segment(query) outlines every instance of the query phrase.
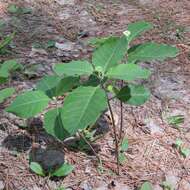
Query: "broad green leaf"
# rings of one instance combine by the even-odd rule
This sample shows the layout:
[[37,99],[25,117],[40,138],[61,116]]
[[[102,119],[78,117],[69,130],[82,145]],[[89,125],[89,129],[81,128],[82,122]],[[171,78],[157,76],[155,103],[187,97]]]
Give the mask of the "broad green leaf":
[[43,169],[39,163],[35,162],[31,162],[30,165],[30,169],[37,174],[41,176],[45,176],[45,174],[43,170]]
[[[128,40],[129,43],[131,41],[137,37],[142,33],[152,28],[153,26],[153,25],[147,22],[143,21],[138,21],[140,22],[131,23],[128,25],[127,32],[128,36],[127,34],[126,36]],[[125,35],[125,32],[124,33]]]
[[119,79],[123,80],[130,81],[138,79],[146,79],[150,76],[151,72],[149,70],[141,68],[140,66],[130,63],[132,64],[121,64],[114,67],[110,68],[106,74],[107,77],[112,79]]
[[73,171],[74,167],[74,166],[67,163],[63,164],[62,166],[50,175],[58,177],[63,177],[68,175]]
[[97,87],[85,87],[81,86],[76,89],[68,95],[65,99],[64,104],[61,115],[65,130],[71,135],[75,134],[79,129],[84,129],[88,126],[94,124],[103,111],[105,110],[107,106],[107,102],[105,93],[99,86]]
[[119,92],[117,95],[118,99],[119,99],[124,102],[131,105],[138,106],[143,104],[149,99],[150,95],[150,93],[148,89],[143,86],[139,85],[130,85],[123,87]]
[[178,53],[178,49],[169,45],[163,44],[159,44],[152,42],[148,42],[131,48],[128,53],[128,62],[133,63],[131,62],[140,61],[158,60],[162,60],[161,61],[167,58],[175,57]]
[[5,88],[7,89],[0,90],[0,103],[1,103],[7,98],[11,96],[15,91],[15,89],[13,88]]
[[102,68],[102,72],[104,73],[110,68],[118,64],[123,58],[127,51],[128,45],[128,44],[127,40],[125,36],[120,37],[122,38],[116,39],[114,37],[114,39],[107,41],[94,52],[92,58],[92,62],[95,67],[100,67]]
[[93,38],[88,41],[88,44],[92,46],[99,47],[105,43],[111,40],[116,39],[116,40],[120,37],[113,36],[109,36],[107,37],[97,38]]
[[126,138],[124,138],[121,144],[121,148],[120,146],[121,151],[127,151],[128,147],[128,139]]
[[17,5],[11,4],[8,8],[8,12],[14,14],[19,12],[19,7]]
[[67,77],[63,78],[55,75],[51,76],[46,76],[42,78],[43,79],[39,81],[36,86],[36,89],[39,90],[43,91],[47,95],[51,98],[57,96],[63,95],[66,92],[70,91],[71,89],[79,84],[79,78],[77,77]]
[[141,190],[153,190],[152,184],[150,182],[147,182],[143,183],[143,184],[140,189]]
[[17,61],[13,59],[14,60],[9,60],[4,62],[0,67],[0,77],[4,77],[4,78],[9,76],[9,73],[16,70],[24,68],[23,67],[21,64],[17,63]]
[[49,111],[45,114],[44,121],[44,127],[47,133],[61,140],[63,140],[68,137],[70,136],[68,132],[64,129],[63,123],[61,117],[61,108],[55,108],[57,109],[53,109]]
[[29,118],[34,116],[42,111],[48,104],[50,100],[48,96],[47,96],[41,91],[29,91],[17,96],[17,97],[13,102],[7,109],[6,107],[6,111],[9,112],[13,113],[18,116],[25,118]]
[[73,62],[62,64],[56,64],[54,68],[55,73],[62,76],[63,75],[70,76],[74,76],[78,75],[76,76],[87,75],[91,75],[93,72],[93,68],[91,64],[87,61],[71,61]]

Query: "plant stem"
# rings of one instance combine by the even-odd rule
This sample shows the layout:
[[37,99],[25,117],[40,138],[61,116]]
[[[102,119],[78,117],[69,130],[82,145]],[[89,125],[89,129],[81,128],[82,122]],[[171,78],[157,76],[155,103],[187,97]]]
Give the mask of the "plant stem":
[[120,170],[119,155],[119,144],[117,136],[117,131],[115,121],[114,116],[111,105],[108,99],[107,100],[108,106],[110,113],[112,121],[113,129],[114,133],[115,147],[116,154],[117,164],[117,173],[118,175],[120,174]]
[[99,156],[96,152],[91,144],[85,137],[81,132],[78,132],[80,137],[81,137],[90,148],[93,152],[96,157],[101,164],[101,160]]
[[108,94],[106,90],[103,85],[102,83],[101,85],[102,89],[104,89],[106,96],[107,100],[108,108],[110,112],[112,122],[114,135],[115,144],[115,148],[117,163],[117,173],[119,176],[120,172],[120,168],[119,155],[119,142],[117,136],[117,131],[115,121],[113,112],[109,99]]
[[[123,125],[123,103],[120,99],[120,124],[119,137],[120,141],[122,139]],[[121,82],[121,89],[123,86],[123,79]]]

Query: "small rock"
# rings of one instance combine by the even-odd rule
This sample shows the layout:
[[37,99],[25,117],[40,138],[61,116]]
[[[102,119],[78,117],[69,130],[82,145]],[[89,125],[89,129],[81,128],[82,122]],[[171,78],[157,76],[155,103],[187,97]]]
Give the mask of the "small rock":
[[55,47],[61,50],[66,51],[70,51],[74,49],[75,43],[70,42],[60,43],[56,42],[55,45]]
[[175,190],[177,187],[177,185],[180,180],[180,178],[174,175],[173,175],[172,171],[171,173],[168,173],[165,178],[167,183],[170,184]]
[[152,120],[147,121],[147,125],[146,126],[150,131],[151,134],[160,133],[160,134],[163,133],[164,129],[163,131],[163,127],[162,129],[155,121],[151,119]]
[[130,189],[127,185],[119,183],[120,182],[115,182],[115,189],[122,190],[130,190]]
[[56,0],[57,3],[61,5],[74,5],[75,4],[75,0]]
[[92,188],[90,184],[86,181],[85,181],[80,184],[80,188],[83,190],[92,190]]
[[0,190],[4,190],[5,186],[4,182],[1,180],[0,181]]
[[96,188],[93,189],[95,190],[108,190],[108,186],[104,181],[100,181],[102,182],[99,182]]
[[29,57],[33,57],[40,54],[41,55],[48,55],[46,51],[43,49],[33,48],[32,46],[32,49],[29,55]]

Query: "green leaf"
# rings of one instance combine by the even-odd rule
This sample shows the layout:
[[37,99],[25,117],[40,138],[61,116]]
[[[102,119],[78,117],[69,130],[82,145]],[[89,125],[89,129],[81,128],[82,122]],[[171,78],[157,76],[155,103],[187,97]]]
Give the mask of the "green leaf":
[[42,167],[41,166],[41,165],[36,162],[31,162],[30,165],[30,169],[37,174],[41,176],[45,176],[45,174]]
[[177,139],[175,143],[176,148],[180,149],[183,143],[184,142],[180,139]]
[[181,148],[180,153],[186,158],[190,156],[190,149],[188,148]]
[[141,68],[141,67],[135,64],[121,64],[114,67],[110,68],[106,74],[107,77],[112,79],[118,79],[128,81],[130,81],[138,79],[146,79],[150,76],[151,72],[149,70]]
[[169,125],[173,125],[177,127],[181,124],[185,123],[184,122],[184,115],[174,115],[176,116],[171,116],[167,118],[168,123]]
[[23,67],[21,64],[17,63],[17,61],[13,59],[14,60],[10,60],[6,61],[1,65],[0,70],[0,78],[6,78],[8,77],[10,72],[15,71],[19,69],[22,69]]
[[119,160],[120,164],[125,164],[125,163],[127,159],[124,153],[122,152],[120,152],[119,155]]
[[109,36],[107,37],[97,38],[93,38],[88,41],[88,44],[92,46],[99,47],[103,45],[105,43],[109,41],[117,39],[116,40],[120,37],[113,36]]
[[73,76],[78,75],[76,76],[87,75],[91,75],[93,72],[93,68],[91,64],[87,61],[72,61],[72,62],[64,64],[56,64],[54,68],[55,73],[62,76],[63,75],[69,76]]
[[83,82],[82,85],[85,86],[92,86],[96,87],[96,86],[100,85],[101,79],[97,77],[99,76],[94,75],[90,75],[87,81]]
[[13,4],[8,7],[8,12],[14,14],[19,12],[19,7],[16,5]]
[[164,190],[174,190],[174,189],[173,185],[169,182],[167,181],[163,181],[165,182],[162,182],[161,186],[162,186]]
[[118,99],[119,99],[124,102],[131,105],[138,106],[143,104],[149,99],[150,95],[150,93],[148,89],[143,86],[139,85],[130,85],[123,87],[119,92],[117,95]]
[[153,190],[152,184],[150,182],[147,182],[143,183],[143,184],[140,189],[141,190]]
[[32,12],[32,8],[28,7],[26,8],[20,8],[20,12],[23,14],[31,14]]
[[140,35],[142,33],[152,28],[153,26],[153,25],[147,22],[143,21],[138,21],[140,22],[130,23],[128,26],[128,28],[126,32],[124,32],[125,35],[127,31],[128,36],[127,34],[126,36],[128,40],[129,43],[131,41]]
[[29,118],[34,116],[42,111],[48,104],[50,100],[48,96],[47,96],[41,91],[28,91],[30,92],[26,92],[18,96],[17,97],[13,102],[7,109],[6,107],[6,111],[9,112],[13,113],[18,116],[25,118]]
[[51,98],[53,97],[62,95],[66,92],[70,91],[71,89],[79,84],[79,78],[77,77],[67,77],[63,78],[55,75],[51,76],[46,76],[41,79],[43,80],[41,80],[37,83],[36,88],[37,90],[41,90],[42,91]]
[[62,177],[69,175],[73,170],[74,168],[74,166],[67,163],[66,163],[61,166],[61,167],[51,174],[51,176]]
[[144,61],[157,60],[161,60],[161,61],[167,58],[175,57],[178,53],[179,52],[177,48],[169,45],[163,44],[159,44],[152,42],[148,42],[131,48],[128,53],[128,62],[133,63],[131,62],[140,61]]
[[55,43],[57,43],[53,40],[49,40],[45,46],[45,48],[51,48],[55,47]]
[[99,86],[97,87],[85,87],[81,86],[76,89],[65,98],[64,105],[62,111],[62,120],[64,124],[64,127],[69,134],[72,135],[76,133],[79,129],[84,129],[88,126],[94,124],[103,111],[105,110],[107,106],[107,102],[105,93]]
[[124,36],[116,40],[115,38],[111,40],[107,41],[94,52],[92,58],[92,62],[95,67],[101,67],[103,73],[107,71],[110,68],[118,64],[123,58],[127,51],[128,45],[127,38]]
[[5,39],[3,39],[0,43],[0,53],[4,47],[5,48],[8,44],[9,45],[12,40],[13,40],[15,33],[12,34],[7,36],[6,35]]
[[70,136],[68,132],[64,129],[63,123],[61,117],[61,108],[55,108],[57,109],[53,109],[49,111],[45,114],[44,121],[44,127],[47,133],[61,140],[63,140],[68,137]]
[[120,150],[123,151],[127,151],[128,149],[128,139],[126,138],[124,138],[121,145]]
[[1,103],[7,98],[11,96],[15,91],[15,89],[13,88],[5,88],[7,89],[0,90],[0,103]]

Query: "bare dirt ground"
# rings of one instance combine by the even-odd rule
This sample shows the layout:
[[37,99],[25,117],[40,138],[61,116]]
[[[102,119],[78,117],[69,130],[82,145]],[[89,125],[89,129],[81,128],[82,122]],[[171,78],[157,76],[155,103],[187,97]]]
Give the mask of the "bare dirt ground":
[[[11,100],[7,101],[0,109],[0,189],[13,190],[53,190],[62,185],[75,190],[104,190],[108,189],[125,190],[132,190],[137,188],[145,181],[150,181],[156,190],[163,189],[159,186],[163,181],[167,181],[174,186],[176,190],[190,190],[190,157],[185,158],[172,146],[179,137],[186,147],[190,148],[190,24],[190,0],[116,0],[112,1],[106,0],[67,0],[0,0],[0,18],[5,20],[6,26],[3,32],[7,34],[16,30],[16,34],[13,44],[11,54],[2,56],[0,60],[15,58],[27,68],[25,75],[19,75],[6,86],[16,86],[18,94],[24,90],[33,88],[37,81],[44,75],[51,72],[52,65],[58,62],[67,62],[74,59],[89,57],[92,49],[86,45],[88,39],[95,36],[104,36],[112,34],[119,34],[126,29],[128,23],[140,20],[145,20],[154,23],[154,29],[139,38],[138,42],[150,40],[172,44],[180,48],[180,53],[178,57],[163,63],[155,62],[141,63],[145,67],[151,68],[153,75],[146,85],[151,88],[152,94],[150,101],[138,108],[125,106],[125,133],[129,140],[129,149],[126,154],[127,161],[122,168],[121,175],[117,176],[114,172],[116,167],[112,153],[113,141],[111,132],[107,133],[104,138],[97,142],[100,147],[99,154],[103,161],[103,171],[98,170],[99,166],[94,157],[81,152],[65,151],[66,159],[75,166],[74,172],[65,178],[53,180],[37,176],[29,171],[28,154],[33,144],[28,132],[18,127],[26,124],[11,114],[4,113],[3,109]],[[16,4],[23,7],[32,7],[32,13],[17,16],[7,13],[7,7],[11,4]],[[184,122],[178,130],[168,124],[166,117],[180,115],[184,115]],[[56,48],[35,48],[40,43],[47,43],[49,39],[56,41]],[[39,133],[37,139],[40,144],[51,144],[51,141]],[[115,112],[119,113],[118,103],[113,103]]]

